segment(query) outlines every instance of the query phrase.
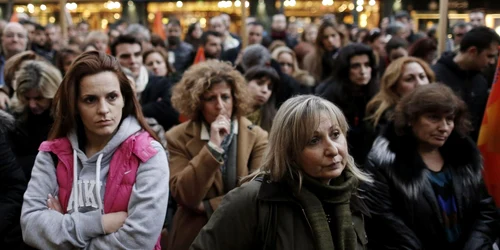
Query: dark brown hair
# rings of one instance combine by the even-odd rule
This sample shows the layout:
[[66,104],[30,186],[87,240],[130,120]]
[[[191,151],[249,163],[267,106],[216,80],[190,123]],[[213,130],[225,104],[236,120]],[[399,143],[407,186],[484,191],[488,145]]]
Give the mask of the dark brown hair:
[[81,51],[71,47],[64,47],[60,49],[56,55],[56,63],[55,61],[56,66],[61,72],[64,76],[66,73],[65,71],[64,73],[64,62],[67,57],[73,55],[73,56],[77,56],[81,54]]
[[396,132],[401,135],[407,132],[410,124],[418,119],[421,115],[429,113],[446,114],[454,113],[454,129],[460,136],[466,136],[472,129],[470,120],[468,118],[468,113],[466,104],[448,87],[446,85],[439,83],[435,83],[417,87],[415,90],[404,96],[396,106],[394,114],[394,121]]
[[87,76],[97,74],[103,72],[113,72],[117,77],[119,81],[121,93],[124,99],[124,106],[122,112],[122,120],[131,115],[137,119],[141,127],[157,140],[157,136],[150,128],[145,120],[134,90],[130,82],[122,70],[116,58],[99,51],[88,51],[80,55],[73,63],[64,77],[62,82],[54,98],[53,103],[54,124],[49,134],[49,140],[64,137],[74,130],[79,131],[83,131],[83,124],[77,112],[77,102],[80,90],[79,86],[82,79]]

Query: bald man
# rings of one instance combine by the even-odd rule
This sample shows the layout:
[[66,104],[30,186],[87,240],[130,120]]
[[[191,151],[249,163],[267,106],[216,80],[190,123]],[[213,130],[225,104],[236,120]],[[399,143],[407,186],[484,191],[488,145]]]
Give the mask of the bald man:
[[6,109],[9,102],[9,95],[12,91],[9,87],[5,86],[4,71],[5,61],[14,55],[26,50],[28,41],[28,34],[22,25],[16,22],[9,22],[5,27],[2,36],[2,53],[0,56],[0,109]]
[[222,34],[223,48],[224,52],[230,49],[238,47],[240,45],[240,41],[232,36],[229,32],[228,28],[229,28],[224,21],[224,18],[220,16],[216,16],[210,19],[210,30]]

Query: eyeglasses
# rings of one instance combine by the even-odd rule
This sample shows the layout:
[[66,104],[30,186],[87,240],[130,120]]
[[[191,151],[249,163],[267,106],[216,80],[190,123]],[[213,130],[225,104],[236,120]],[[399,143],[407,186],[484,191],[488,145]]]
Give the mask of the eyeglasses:
[[291,63],[283,62],[279,62],[279,65],[282,67],[289,67],[293,68],[293,64]]
[[25,39],[26,37],[26,35],[21,33],[6,33],[3,35],[7,38],[14,38],[16,36],[20,39]]

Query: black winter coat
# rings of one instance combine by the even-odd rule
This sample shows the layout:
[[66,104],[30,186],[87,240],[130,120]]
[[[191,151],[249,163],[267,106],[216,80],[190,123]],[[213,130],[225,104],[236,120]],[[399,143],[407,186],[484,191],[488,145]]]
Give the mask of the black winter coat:
[[173,107],[171,103],[171,87],[175,84],[177,79],[173,78],[160,77],[154,76],[150,76],[148,83],[145,88],[141,95],[140,103],[141,103],[144,116],[156,119],[156,120],[164,129],[166,131],[175,125],[179,124],[179,114]]
[[18,165],[7,138],[7,131],[13,128],[14,119],[5,112],[0,110],[0,244],[3,249],[19,249],[22,239],[19,222],[20,222],[20,215],[23,198],[23,194],[26,189],[26,181],[22,170]]
[[453,245],[448,243],[445,233],[444,223],[436,197],[428,177],[429,171],[417,151],[417,143],[412,135],[400,136],[395,134],[393,125],[389,124],[385,132],[377,138],[365,164],[365,171],[371,174],[376,182],[370,185],[365,184],[360,188],[365,191],[362,195],[366,204],[370,208],[371,218],[367,218],[366,225],[370,249],[423,249],[427,250],[460,249],[468,250],[491,249],[493,244],[499,233],[500,216],[492,198],[487,192],[482,177],[482,165],[481,156],[475,144],[468,138],[462,138],[454,131],[440,150],[446,163],[450,168],[458,212],[458,221],[461,231],[458,241]]
[[27,181],[30,181],[32,169],[33,168],[40,144],[44,141],[46,141],[50,130],[53,124],[53,119],[50,113],[50,109],[49,109],[39,115],[34,115],[28,110],[21,114],[14,114],[16,117],[15,130],[9,133],[12,149],[19,165],[23,170]]
[[471,116],[471,121],[473,126],[473,130],[469,136],[476,142],[479,135],[479,130],[481,125],[487,102],[489,94],[488,93],[488,87],[489,85],[483,75],[480,71],[465,71],[459,68],[457,64],[453,60],[455,54],[451,53],[445,53],[433,67],[433,69],[436,75],[436,80],[445,84],[451,88],[467,105]]

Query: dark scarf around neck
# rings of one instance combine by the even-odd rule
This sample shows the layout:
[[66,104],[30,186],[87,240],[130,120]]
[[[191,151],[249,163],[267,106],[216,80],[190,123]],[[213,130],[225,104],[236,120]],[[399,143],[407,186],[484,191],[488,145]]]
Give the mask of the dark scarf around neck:
[[[353,226],[350,205],[350,200],[358,185],[358,181],[355,176],[345,169],[342,175],[332,180],[330,185],[326,185],[313,178],[306,175],[303,176],[303,186],[299,192],[298,185],[290,180],[289,184],[292,188],[296,197],[303,208],[312,229],[316,250],[355,250],[357,243],[357,237]],[[323,203],[329,204],[327,213],[334,217],[332,227],[335,231],[331,230],[327,221]]]

